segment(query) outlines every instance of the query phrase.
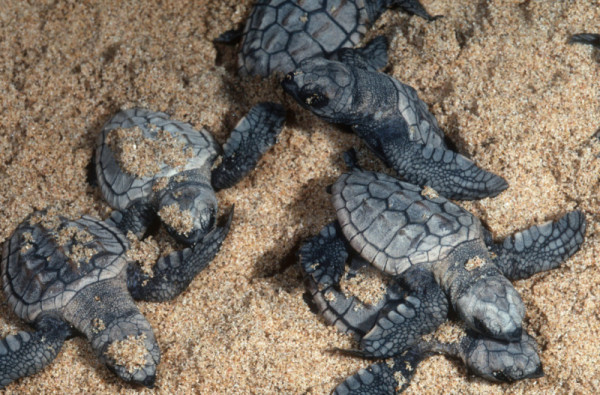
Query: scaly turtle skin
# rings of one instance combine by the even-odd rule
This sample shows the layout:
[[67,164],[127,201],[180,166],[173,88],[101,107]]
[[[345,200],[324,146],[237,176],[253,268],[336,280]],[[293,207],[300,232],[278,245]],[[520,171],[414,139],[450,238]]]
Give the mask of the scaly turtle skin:
[[[80,333],[87,337],[100,360],[124,380],[152,387],[155,379],[156,368],[160,360],[160,351],[149,323],[139,311],[133,300],[162,301],[172,299],[188,287],[191,281],[216,255],[229,229],[231,214],[226,225],[212,230],[205,238],[205,242],[160,258],[153,267],[151,275],[142,271],[139,265],[129,259],[126,253],[130,246],[124,232],[144,233],[153,216],[125,211],[114,213],[105,221],[87,216],[74,220],[58,217],[49,218],[45,212],[36,212],[22,223],[4,245],[1,267],[3,290],[9,305],[17,316],[35,328],[33,332],[23,331],[0,340],[0,389],[18,378],[36,373],[52,362],[69,336]],[[125,345],[135,349],[134,356],[120,358],[117,350]]]
[[302,62],[298,68],[283,79],[282,86],[300,105],[327,121],[350,126],[382,160],[402,177],[413,184],[430,186],[444,196],[453,199],[475,199],[497,195],[508,187],[505,180],[476,166],[473,162],[448,148],[444,141],[444,133],[439,127],[435,118],[428,110],[427,105],[419,99],[415,90],[386,74],[373,71],[354,58],[344,58],[343,62],[319,58],[311,58]]
[[[197,131],[189,124],[170,119],[166,114],[142,109],[131,109],[119,112],[104,125],[97,142],[96,161],[96,172],[103,196],[113,208],[120,210],[136,206],[141,211],[150,210],[160,214],[163,209],[174,208],[175,214],[187,214],[189,221],[186,229],[183,225],[177,230],[172,220],[166,223],[168,231],[180,241],[189,244],[198,242],[214,227],[217,203],[214,189],[228,188],[236,183],[254,167],[264,152],[273,145],[284,121],[284,110],[280,105],[272,103],[261,103],[253,108],[238,124],[223,147],[223,158],[221,164],[210,173],[221,149],[210,133],[203,129]],[[168,215],[162,215],[163,222],[167,219]]]
[[600,34],[588,33],[582,33],[580,34],[576,34],[570,37],[569,44],[573,44],[578,43],[591,45],[597,48],[600,48]]
[[[241,47],[238,57],[239,72],[242,76],[257,75],[265,77],[274,72],[286,73],[295,69],[302,60],[315,56],[330,56],[342,49],[355,47],[362,39],[367,30],[387,8],[398,7],[428,20],[434,20],[417,0],[351,0],[347,1],[335,0],[304,0],[300,1],[286,0],[258,0],[254,7],[244,29]],[[221,37],[220,41],[229,41],[230,34]]]
[[[354,334],[360,341],[360,350],[356,354],[372,358],[396,357],[419,342],[422,335],[432,332],[447,319],[448,312],[452,307],[472,332],[489,342],[521,344],[524,340],[521,322],[524,315],[524,307],[520,297],[509,281],[528,277],[536,273],[554,268],[577,251],[583,240],[586,220],[580,211],[571,212],[556,222],[535,226],[499,243],[495,243],[476,217],[444,198],[430,196],[420,188],[389,176],[356,168],[350,173],[342,175],[332,187],[332,200],[339,220],[326,226],[319,235],[305,242],[299,250],[301,267],[305,274],[310,297],[326,322],[345,332]],[[344,273],[346,261],[353,256],[351,269],[356,272],[357,265],[371,264],[392,278],[382,299],[372,305],[366,305],[355,297],[347,297],[339,286]],[[482,363],[463,358],[477,372]]]

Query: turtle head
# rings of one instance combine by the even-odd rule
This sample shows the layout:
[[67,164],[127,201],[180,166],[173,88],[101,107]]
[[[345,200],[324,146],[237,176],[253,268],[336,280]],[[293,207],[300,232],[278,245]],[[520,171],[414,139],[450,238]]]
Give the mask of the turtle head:
[[535,340],[524,331],[518,341],[512,342],[505,342],[475,334],[465,337],[462,342],[465,363],[473,373],[490,381],[509,382],[530,378],[538,378],[544,375]]
[[117,307],[116,312],[111,310],[112,314],[103,316],[104,320],[96,321],[105,326],[100,328],[96,325],[91,333],[92,347],[98,351],[101,360],[118,376],[125,381],[143,385],[150,388],[154,386],[157,367],[160,361],[160,350],[150,324],[140,312],[132,310],[122,311]]
[[160,197],[159,204],[159,214],[169,233],[180,242],[187,244],[194,244],[200,240],[213,229],[218,208],[216,197],[213,189],[210,185],[199,182],[182,182],[172,186]]
[[328,121],[336,123],[346,123],[346,117],[351,109],[354,77],[351,71],[345,64],[320,57],[305,59],[295,71],[288,73],[281,82],[283,89],[289,94],[302,106]]
[[[155,355],[151,354],[152,350],[146,350],[146,355],[141,354],[140,361],[145,360],[142,364],[137,365],[136,360],[126,361],[120,361],[109,359],[106,363],[107,367],[123,380],[129,382],[143,385],[149,388],[153,388],[156,380],[156,369],[161,355],[157,353],[158,359],[154,359]],[[130,340],[135,341],[135,337],[130,339],[125,339],[124,343]]]
[[455,307],[461,317],[468,326],[480,333],[498,340],[509,341],[517,341],[521,338],[522,328],[522,321],[525,311],[523,303],[519,295],[510,282],[500,274],[493,270],[487,270],[473,277],[473,282],[469,281],[466,289],[460,295],[455,302]]

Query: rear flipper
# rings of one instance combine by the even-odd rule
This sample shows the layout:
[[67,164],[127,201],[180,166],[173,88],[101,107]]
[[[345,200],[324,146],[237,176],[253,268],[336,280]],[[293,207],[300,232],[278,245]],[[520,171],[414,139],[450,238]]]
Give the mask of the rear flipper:
[[383,155],[389,165],[396,170],[398,174],[413,184],[429,186],[445,197],[451,199],[470,200],[496,196],[509,186],[504,179],[479,167],[469,159],[455,152],[441,148],[434,148],[412,142],[407,139],[401,141],[397,139],[381,144]]
[[493,262],[509,280],[525,279],[537,273],[553,269],[557,267],[565,260],[574,254],[579,248],[583,242],[586,226],[585,215],[580,211],[572,211],[555,222],[547,222],[543,224],[534,226],[505,239],[502,243],[488,245],[490,249],[496,255]]
[[341,49],[330,56],[330,60],[337,60],[348,65],[360,68],[369,71],[376,71],[382,69],[387,65],[388,59],[388,42],[386,36],[377,36],[363,47],[355,49],[351,48],[345,48]]
[[411,14],[416,15],[426,20],[431,21],[441,18],[443,16],[432,16],[429,14],[418,0],[386,0],[387,7],[399,7],[405,11]]
[[582,44],[588,44],[593,46],[597,48],[600,48],[600,34],[584,33],[580,34],[576,34],[570,37],[569,42],[569,44],[579,43]]
[[261,157],[276,141],[277,136],[281,132],[285,118],[285,110],[280,104],[265,102],[254,106],[249,112],[237,125],[223,147],[223,156],[221,164],[212,171],[212,186],[217,190],[228,188],[234,185],[254,168]]
[[173,299],[186,289],[197,274],[205,268],[215,257],[228,233],[233,216],[233,207],[229,212],[226,224],[222,227],[216,227],[199,242],[192,247],[177,251],[159,259],[153,267],[151,275],[144,273],[138,265],[129,264],[127,285],[133,299],[159,302]]
[[61,348],[66,338],[71,335],[71,330],[69,325],[64,321],[51,317],[43,317],[36,325],[36,332],[30,332],[22,331],[14,335],[10,335],[5,338],[0,340],[0,389],[5,387],[13,381],[22,377],[28,376],[38,372],[48,365],[54,360]]

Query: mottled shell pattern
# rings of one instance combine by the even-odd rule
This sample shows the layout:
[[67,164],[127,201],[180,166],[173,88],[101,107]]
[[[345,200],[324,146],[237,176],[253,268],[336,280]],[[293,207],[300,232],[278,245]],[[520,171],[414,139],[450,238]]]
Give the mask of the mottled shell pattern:
[[357,252],[376,267],[389,275],[399,275],[413,265],[422,265],[427,268],[444,258],[460,244],[481,237],[481,222],[468,212],[442,197],[429,197],[418,187],[383,174],[360,170],[356,170],[340,177],[332,187],[332,200],[344,235]]
[[[99,136],[96,153],[97,175],[103,195],[112,207],[118,209],[125,209],[135,200],[142,198],[148,199],[168,178],[187,170],[200,169],[210,183],[210,169],[220,150],[212,135],[205,129],[195,130],[190,124],[170,119],[167,114],[137,108],[123,111],[118,113],[105,124]],[[136,174],[124,168],[113,149],[115,145],[110,143],[110,138],[119,138],[120,135],[111,134],[115,130],[124,130],[133,133],[141,131],[143,138],[159,147],[165,144],[161,139],[170,135],[172,139],[166,143],[178,144],[176,148],[180,151],[176,156],[179,163],[176,164],[158,161],[152,157],[145,159],[156,168],[149,174]],[[133,160],[142,160],[139,153],[132,153]],[[128,147],[134,150],[136,146]]]
[[257,75],[266,76],[276,71],[286,73],[295,69],[302,60],[313,56],[333,53],[342,48],[354,47],[360,42],[368,27],[376,17],[369,9],[368,0],[304,0],[300,1],[280,0],[258,0],[245,27],[243,40],[238,60],[241,75]]
[[33,322],[39,314],[60,310],[82,289],[90,284],[124,274],[127,262],[125,253],[129,246],[127,239],[116,229],[99,220],[86,216],[74,221],[61,217],[55,218],[56,224],[49,228],[43,225],[44,213],[36,212],[20,225],[9,239],[5,242],[1,267],[4,293],[8,303],[18,316],[28,322]]

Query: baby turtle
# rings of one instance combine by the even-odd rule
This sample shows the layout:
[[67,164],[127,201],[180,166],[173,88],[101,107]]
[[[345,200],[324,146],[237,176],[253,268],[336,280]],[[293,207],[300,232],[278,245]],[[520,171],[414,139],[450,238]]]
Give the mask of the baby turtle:
[[241,49],[238,55],[239,74],[243,76],[256,75],[265,77],[274,72],[286,73],[295,69],[302,60],[315,56],[330,56],[342,49],[356,46],[364,36],[367,30],[387,8],[398,7],[428,20],[434,19],[423,7],[418,0],[325,0],[258,0],[254,7],[243,31],[224,33],[216,42],[230,42],[242,35]]
[[141,212],[150,211],[158,214],[171,234],[180,241],[191,244],[199,241],[213,229],[217,210],[217,201],[214,189],[230,188],[254,167],[264,152],[273,145],[283,125],[285,113],[282,105],[271,103],[261,103],[254,107],[238,124],[223,147],[222,161],[211,173],[211,169],[222,149],[206,129],[195,130],[190,124],[170,119],[166,114],[137,108],[119,112],[105,124],[98,139],[96,155],[96,172],[103,196],[113,208],[120,210],[130,208]]
[[504,179],[478,167],[470,160],[448,148],[444,140],[444,135],[435,118],[413,88],[386,74],[371,70],[356,58],[350,57],[341,62],[320,58],[308,59],[302,62],[298,69],[288,74],[281,83],[283,87],[300,105],[329,122],[350,126],[355,133],[364,140],[371,150],[402,177],[413,184],[430,186],[444,196],[453,199],[476,199],[497,195],[508,187]]
[[574,44],[576,43],[592,45],[593,46],[600,49],[600,34],[588,33],[582,33],[576,34],[571,36],[569,40],[569,44]]
[[0,389],[18,378],[36,373],[52,362],[67,338],[79,333],[87,337],[100,360],[124,380],[153,387],[160,351],[150,325],[132,300],[161,301],[170,300],[186,289],[192,280],[215,256],[228,232],[231,220],[231,212],[225,226],[217,227],[205,236],[204,243],[159,258],[149,274],[127,256],[130,245],[125,232],[143,234],[153,216],[124,211],[114,213],[105,221],[87,216],[74,220],[37,211],[20,224],[4,245],[1,269],[3,288],[8,304],[17,316],[35,328],[33,332],[23,331],[0,340]]
[[535,340],[524,331],[520,340],[516,342],[505,342],[483,336],[468,330],[458,342],[444,343],[438,341],[420,342],[389,362],[379,362],[358,371],[336,387],[332,394],[340,395],[398,394],[404,391],[409,385],[419,363],[424,359],[432,355],[443,354],[462,360],[471,372],[478,376],[494,382],[512,382],[524,379],[538,378],[544,375]]
[[[469,329],[495,341],[519,343],[523,341],[522,321],[525,307],[509,280],[524,279],[536,273],[554,268],[577,251],[583,240],[586,220],[580,211],[572,211],[556,222],[532,227],[496,244],[475,216],[444,198],[431,195],[417,186],[400,181],[390,176],[355,168],[352,172],[342,175],[332,187],[332,200],[339,220],[329,224],[319,234],[302,245],[299,251],[301,267],[305,274],[311,298],[326,321],[343,331],[355,334],[360,340],[360,355],[373,358],[396,357],[413,345],[425,334],[433,331],[446,320],[451,305]],[[350,254],[355,254],[352,263],[354,271],[366,261],[390,277],[391,284],[380,299],[368,306],[354,297],[346,297],[339,285],[345,271],[345,264]]]

